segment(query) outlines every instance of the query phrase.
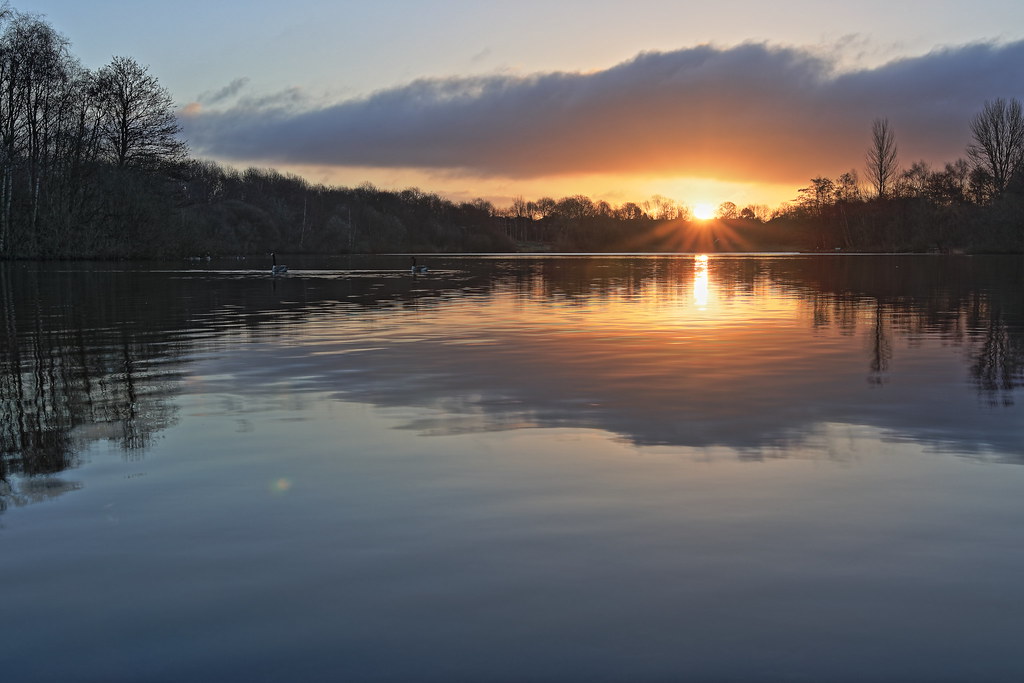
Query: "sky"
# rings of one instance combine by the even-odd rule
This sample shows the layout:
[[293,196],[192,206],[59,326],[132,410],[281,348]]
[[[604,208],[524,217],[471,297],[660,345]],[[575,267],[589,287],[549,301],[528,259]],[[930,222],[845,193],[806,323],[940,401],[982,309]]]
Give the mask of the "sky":
[[173,96],[192,155],[239,167],[272,167],[327,184],[352,186],[367,182],[389,190],[416,187],[461,201],[482,197],[504,206],[517,196],[532,199],[580,194],[618,204],[659,195],[688,206],[722,203],[775,205],[793,199],[810,178],[856,170],[862,175],[873,119],[887,118],[895,134],[902,167],[922,159],[936,168],[963,156],[970,139],[969,122],[988,99],[1024,96],[1024,3],[1018,0],[809,2],[800,0],[691,2],[660,0],[426,0],[322,1],[11,0],[17,11],[40,13],[71,41],[71,51],[89,68],[99,68],[116,55],[132,57],[148,67]]

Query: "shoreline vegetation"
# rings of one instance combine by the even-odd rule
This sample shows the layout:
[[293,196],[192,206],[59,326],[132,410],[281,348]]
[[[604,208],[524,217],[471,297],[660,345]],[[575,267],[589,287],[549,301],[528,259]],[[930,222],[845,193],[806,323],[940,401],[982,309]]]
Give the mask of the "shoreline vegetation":
[[268,168],[237,169],[189,156],[169,93],[146,68],[128,57],[118,57],[94,72],[83,67],[70,51],[70,42],[37,15],[20,13],[5,5],[0,10],[0,259],[166,259],[205,256],[264,255],[271,252],[296,254],[532,252],[829,252],[1024,253],[1024,117],[1017,99],[987,101],[971,125],[973,139],[965,156],[936,169],[923,160],[899,167],[895,134],[886,119],[874,120],[865,157],[864,181],[854,168],[835,179],[819,176],[797,191],[795,200],[777,208],[721,204],[714,219],[696,220],[687,206],[662,197],[616,205],[582,196],[515,201],[503,209],[483,199],[459,203],[420,189],[384,190],[367,183],[354,188],[326,186]]

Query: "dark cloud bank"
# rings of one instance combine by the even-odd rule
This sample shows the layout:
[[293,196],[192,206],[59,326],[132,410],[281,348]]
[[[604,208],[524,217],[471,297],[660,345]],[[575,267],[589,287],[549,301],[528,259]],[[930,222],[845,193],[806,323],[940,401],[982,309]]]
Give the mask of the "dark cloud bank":
[[[747,44],[726,49],[704,46],[665,53],[650,52],[603,71],[420,80],[359,99],[326,106],[300,107],[292,90],[283,99],[237,100],[230,108],[204,111],[191,106],[183,119],[184,132],[198,153],[222,158],[280,163],[447,169],[515,177],[533,177],[561,173],[624,172],[664,173],[767,182],[798,182],[818,173],[831,174],[862,165],[872,119],[886,116],[894,127],[904,164],[920,158],[939,164],[960,157],[969,138],[969,122],[987,99],[1024,95],[1024,40],[1007,44],[977,44],[939,50],[866,70],[837,72],[832,61],[799,49]],[[213,104],[237,93],[245,82],[235,82],[207,100]]]

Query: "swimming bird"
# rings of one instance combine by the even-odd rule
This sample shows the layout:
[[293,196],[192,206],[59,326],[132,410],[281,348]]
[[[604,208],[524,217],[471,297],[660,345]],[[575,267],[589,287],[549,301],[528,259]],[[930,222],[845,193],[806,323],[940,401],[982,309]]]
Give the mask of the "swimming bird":
[[414,274],[422,274],[428,272],[428,267],[425,265],[417,265],[416,257],[412,256],[411,261],[412,265],[411,266],[410,272]]
[[287,273],[288,271],[287,265],[278,265],[276,262],[276,254],[271,251],[272,261],[271,275],[281,275]]

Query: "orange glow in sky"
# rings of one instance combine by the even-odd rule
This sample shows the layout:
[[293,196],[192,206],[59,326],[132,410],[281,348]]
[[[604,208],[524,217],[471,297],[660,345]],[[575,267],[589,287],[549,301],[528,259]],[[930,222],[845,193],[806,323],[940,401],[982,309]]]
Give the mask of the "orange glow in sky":
[[345,187],[356,187],[366,181],[384,190],[401,190],[413,187],[446,197],[456,202],[467,202],[482,197],[498,207],[508,207],[518,196],[530,202],[545,197],[558,198],[581,195],[616,206],[629,202],[641,203],[655,196],[667,198],[681,207],[689,207],[698,219],[697,207],[708,207],[708,218],[713,218],[719,204],[730,200],[739,207],[761,204],[773,208],[792,199],[796,193],[792,183],[758,183],[672,175],[662,176],[647,174],[579,174],[530,178],[514,178],[492,175],[480,177],[460,173],[407,168],[343,167],[278,164],[268,161],[253,160],[248,162],[233,162],[233,166],[243,169],[247,166],[272,167],[299,175],[315,183]]
[[[320,183],[352,188],[366,182],[386,190],[419,189],[462,202],[482,198],[504,208],[517,197],[531,200],[581,195],[618,206],[658,195],[690,208],[699,203],[776,206],[792,200],[811,178],[861,169],[873,118],[890,118],[904,165],[920,159],[937,168],[964,155],[971,118],[988,98],[1021,96],[1019,67],[1024,46],[1024,3],[1001,0],[935,3],[942,11],[893,11],[892,2],[814,3],[803,1],[693,3],[493,0],[484,4],[454,1],[251,3],[246,12],[233,12],[223,3],[188,3],[188,12],[166,3],[143,3],[129,13],[117,2],[82,3],[78,0],[19,0],[17,10],[45,14],[89,69],[99,68],[113,54],[132,55],[169,89],[192,154],[237,167],[275,168]],[[181,50],[181,36],[189,36],[189,50]]]

